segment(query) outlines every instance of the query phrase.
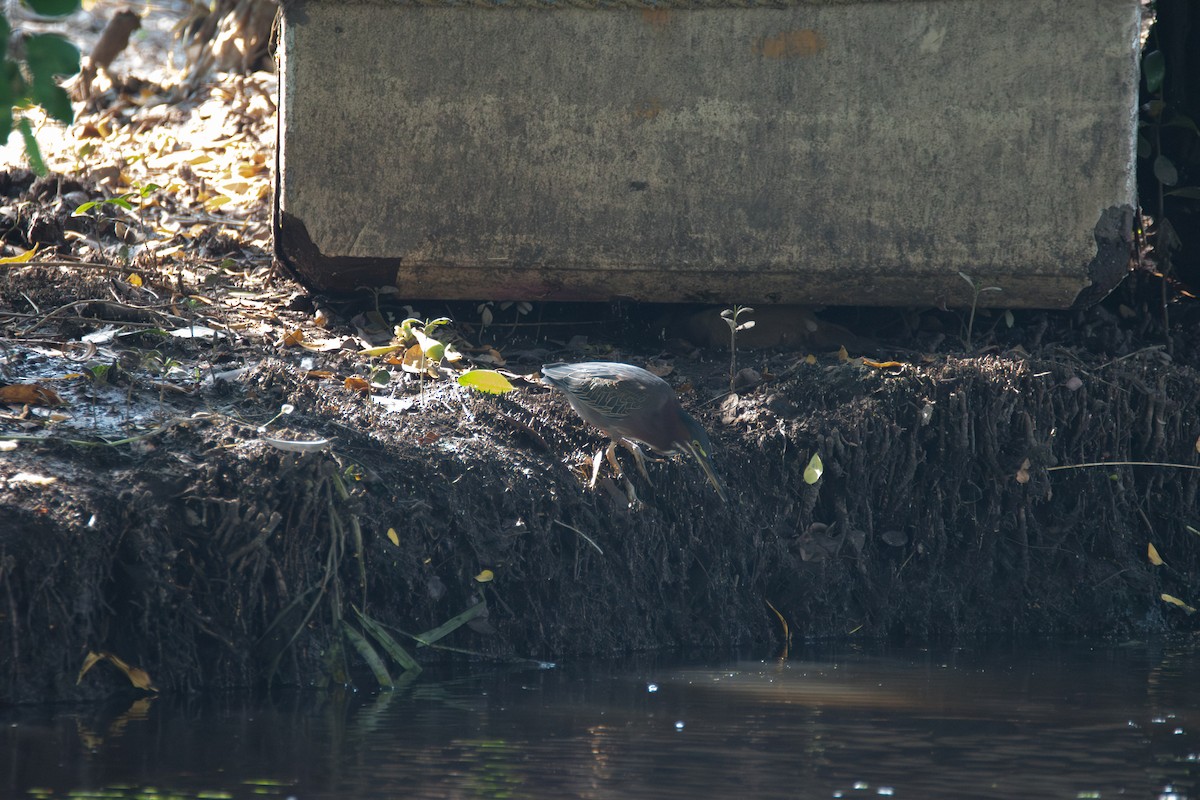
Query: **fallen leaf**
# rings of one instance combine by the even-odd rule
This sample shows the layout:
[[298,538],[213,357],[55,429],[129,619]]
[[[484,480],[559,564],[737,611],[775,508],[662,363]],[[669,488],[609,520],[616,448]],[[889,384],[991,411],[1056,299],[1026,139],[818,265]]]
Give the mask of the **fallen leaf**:
[[880,369],[897,367],[901,367],[905,366],[903,362],[891,361],[877,362],[869,359],[863,358],[862,363],[867,366]]
[[276,345],[283,347],[291,347],[300,345],[304,340],[304,335],[303,331],[299,329],[295,329],[285,334]]
[[354,376],[350,376],[345,379],[344,384],[345,388],[363,393],[368,393],[371,389],[371,383],[362,377]]
[[0,264],[12,264],[30,262],[37,254],[38,247],[36,244],[33,248],[21,254],[4,258],[0,258]]
[[819,481],[823,473],[823,463],[819,455],[814,453],[804,471],[803,476],[804,481],[810,485],[814,484]]
[[28,472],[19,472],[8,478],[8,484],[14,484],[23,483],[32,485],[43,486],[50,485],[57,481],[57,478],[52,476],[45,476]]
[[107,660],[123,672],[132,685],[145,691],[154,692],[159,691],[153,685],[151,678],[145,670],[131,666],[115,655],[105,652],[88,652],[77,678],[77,684],[81,682],[86,673],[96,664],[103,660]]
[[1165,593],[1160,595],[1161,599],[1166,602],[1173,604],[1181,608],[1189,614],[1195,613],[1196,609],[1179,599]]
[[389,528],[387,532],[387,536],[393,545],[398,546],[400,545],[398,534],[394,528]]
[[1150,563],[1155,566],[1162,566],[1164,562],[1153,543],[1149,543],[1147,552]]
[[480,369],[471,369],[459,376],[458,383],[463,386],[472,388],[488,394],[503,394],[513,390],[515,386],[496,370]]
[[1024,459],[1016,474],[1016,479],[1018,483],[1023,485],[1028,483],[1030,479],[1029,468],[1031,464],[1029,459]]
[[476,581],[482,583],[491,582],[494,578],[494,573],[488,569],[483,569],[475,578]]
[[0,387],[0,402],[21,405],[48,406],[58,406],[64,404],[61,398],[52,389],[36,384],[12,384]]

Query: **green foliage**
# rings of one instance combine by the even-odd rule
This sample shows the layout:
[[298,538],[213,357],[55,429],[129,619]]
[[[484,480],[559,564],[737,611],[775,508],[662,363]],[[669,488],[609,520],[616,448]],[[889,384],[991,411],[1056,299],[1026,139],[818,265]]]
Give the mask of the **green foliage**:
[[970,276],[959,270],[958,275],[968,284],[972,292],[971,306],[965,330],[964,345],[968,351],[972,348],[973,327],[980,296],[986,292],[997,292],[1002,291],[1002,287],[992,286],[979,287]]
[[150,183],[145,186],[125,194],[104,199],[86,202],[74,209],[71,216],[81,216],[98,207],[106,205],[113,205],[128,211],[132,211],[134,207],[130,201],[135,198],[143,200],[151,193],[161,188],[158,184]]
[[[1162,269],[1169,272],[1171,252],[1175,244],[1174,232],[1169,222],[1165,198],[1170,197],[1191,201],[1200,200],[1200,186],[1179,186],[1181,175],[1194,174],[1200,166],[1200,159],[1196,155],[1200,150],[1200,127],[1178,102],[1172,101],[1167,91],[1169,81],[1174,80],[1177,89],[1193,80],[1192,76],[1169,72],[1165,52],[1150,44],[1142,59],[1142,77],[1149,101],[1142,104],[1136,155],[1149,164],[1157,186],[1157,198],[1144,198],[1143,203],[1160,222],[1158,249]],[[1173,97],[1187,96],[1185,92],[1175,91]]]
[[[13,54],[8,45],[13,30],[5,14],[0,11],[0,142],[6,142],[14,128],[20,133],[32,168],[39,175],[46,174],[46,169],[30,124],[20,110],[40,106],[53,119],[68,125],[73,121],[73,111],[68,93],[58,84],[58,79],[76,74],[80,68],[80,56],[77,47],[58,34],[46,33],[29,36],[24,41],[23,55]],[[68,15],[80,9],[80,0],[25,0],[25,4],[39,15],[54,18]]]
[[747,330],[755,326],[755,321],[751,320],[739,322],[740,316],[752,313],[754,309],[749,307],[734,305],[732,309],[727,309],[721,312],[721,317],[729,327],[730,333],[730,390],[733,390],[737,371],[736,362],[736,334],[740,331]]

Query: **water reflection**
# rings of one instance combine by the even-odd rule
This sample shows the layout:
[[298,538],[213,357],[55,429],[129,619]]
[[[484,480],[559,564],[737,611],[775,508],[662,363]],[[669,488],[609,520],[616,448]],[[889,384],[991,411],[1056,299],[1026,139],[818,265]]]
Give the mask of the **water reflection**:
[[1199,797],[1200,647],[1186,641],[1171,645],[896,652],[813,648],[791,659],[681,665],[659,659],[514,671],[466,669],[438,680],[425,676],[401,690],[384,694],[286,693],[264,698],[157,699],[101,709],[10,710],[0,715],[0,794],[6,797],[554,798],[839,797],[980,798]]

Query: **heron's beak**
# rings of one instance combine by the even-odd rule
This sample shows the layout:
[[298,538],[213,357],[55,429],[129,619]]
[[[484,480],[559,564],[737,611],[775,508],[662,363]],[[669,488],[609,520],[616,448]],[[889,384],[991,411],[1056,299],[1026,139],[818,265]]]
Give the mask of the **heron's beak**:
[[687,452],[694,458],[701,468],[709,482],[717,492],[723,502],[728,503],[728,496],[726,490],[713,469],[709,455],[697,442],[685,442],[684,446]]

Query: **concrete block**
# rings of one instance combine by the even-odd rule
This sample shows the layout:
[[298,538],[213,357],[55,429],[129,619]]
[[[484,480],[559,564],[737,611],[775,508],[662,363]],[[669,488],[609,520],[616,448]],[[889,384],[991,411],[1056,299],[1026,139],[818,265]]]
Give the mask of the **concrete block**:
[[282,92],[276,227],[278,253],[306,283],[325,290],[391,284],[408,297],[549,300],[733,301],[844,304],[970,304],[972,294],[960,271],[980,286],[1002,287],[979,297],[982,306],[1061,307],[1105,293],[1126,271],[1133,195],[1140,0],[804,0],[758,3],[723,0],[667,1],[348,2],[284,0],[282,32]]

